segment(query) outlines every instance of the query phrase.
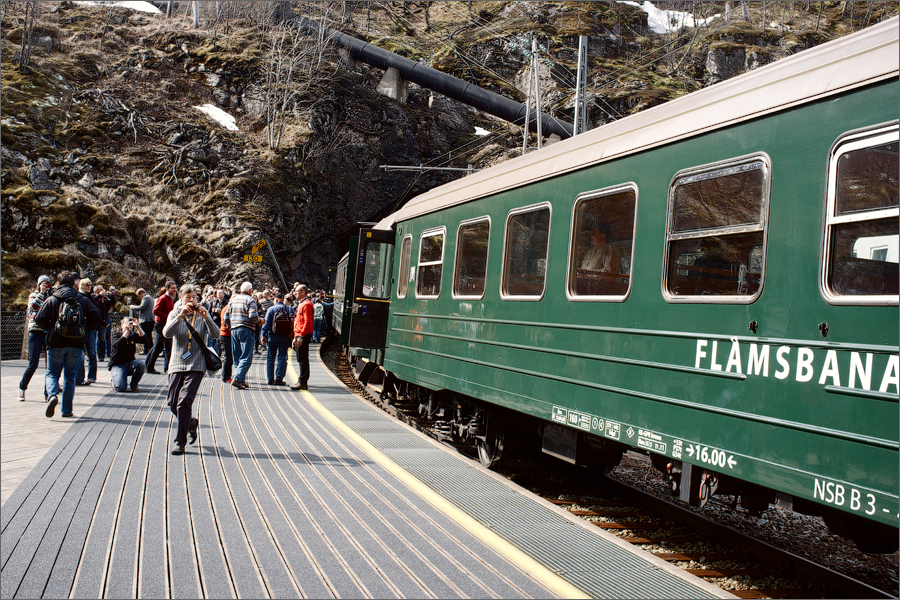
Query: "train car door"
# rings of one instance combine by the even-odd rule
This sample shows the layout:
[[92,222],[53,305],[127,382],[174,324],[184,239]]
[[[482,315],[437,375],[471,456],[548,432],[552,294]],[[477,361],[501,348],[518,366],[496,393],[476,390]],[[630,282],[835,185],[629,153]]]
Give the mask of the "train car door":
[[390,306],[392,265],[393,259],[394,232],[374,229],[360,229],[359,244],[357,252],[349,344],[353,347],[383,351],[386,343],[386,332]]
[[332,323],[335,329],[340,335],[340,342],[342,346],[349,345],[349,340],[352,304],[355,279],[356,256],[358,247],[358,237],[352,236],[350,240],[346,263],[343,259],[338,268],[338,273],[336,281],[336,292],[334,302],[333,319]]

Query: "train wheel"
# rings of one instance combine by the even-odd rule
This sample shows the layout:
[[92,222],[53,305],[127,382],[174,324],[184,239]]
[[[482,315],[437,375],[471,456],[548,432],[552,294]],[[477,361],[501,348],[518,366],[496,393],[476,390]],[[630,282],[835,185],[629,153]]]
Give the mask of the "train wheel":
[[479,460],[484,467],[493,468],[499,464],[503,454],[505,433],[503,428],[489,423],[486,434],[483,438],[477,438],[476,443]]

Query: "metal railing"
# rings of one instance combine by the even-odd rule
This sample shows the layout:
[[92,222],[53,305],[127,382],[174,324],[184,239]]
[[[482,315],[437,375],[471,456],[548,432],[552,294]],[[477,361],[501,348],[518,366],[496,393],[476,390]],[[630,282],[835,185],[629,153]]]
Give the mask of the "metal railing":
[[[26,315],[24,311],[19,312],[13,311],[2,311],[0,315],[0,360],[8,360],[27,359],[27,346]],[[111,325],[114,335],[119,329],[121,320],[126,314],[110,314]]]
[[3,311],[0,315],[0,360],[4,360],[27,359],[27,336],[25,335],[26,321],[26,312],[21,312]]

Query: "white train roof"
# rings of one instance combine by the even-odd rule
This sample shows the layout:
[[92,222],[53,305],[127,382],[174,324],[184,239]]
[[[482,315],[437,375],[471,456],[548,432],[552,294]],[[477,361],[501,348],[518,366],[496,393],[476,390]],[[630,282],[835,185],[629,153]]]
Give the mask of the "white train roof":
[[730,79],[619,120],[433,189],[410,200],[406,205],[377,224],[377,229],[390,229],[398,222],[595,164],[699,134],[882,80],[898,77],[898,26],[900,18],[894,17],[861,31],[812,48]]

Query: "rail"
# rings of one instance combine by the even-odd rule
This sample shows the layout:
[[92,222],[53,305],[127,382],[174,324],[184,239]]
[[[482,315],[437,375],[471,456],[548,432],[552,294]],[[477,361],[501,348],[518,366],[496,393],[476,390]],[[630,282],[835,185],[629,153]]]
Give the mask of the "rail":
[[[0,360],[16,360],[28,358],[27,350],[26,311],[1,311],[0,316]],[[128,315],[116,313],[110,313],[111,327],[118,328],[121,319]]]

